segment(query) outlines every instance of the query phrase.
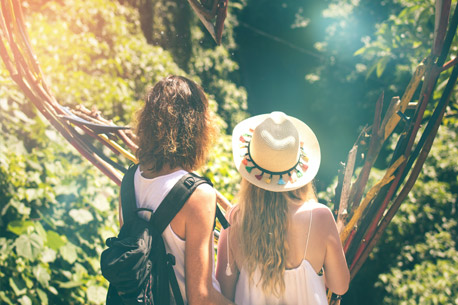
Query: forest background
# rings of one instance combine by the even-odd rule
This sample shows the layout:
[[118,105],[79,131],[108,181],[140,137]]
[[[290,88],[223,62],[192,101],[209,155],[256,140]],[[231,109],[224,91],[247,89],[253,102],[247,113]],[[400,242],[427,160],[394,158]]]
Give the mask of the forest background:
[[[230,2],[221,46],[216,45],[185,0],[95,0],[90,2],[79,0],[54,1],[31,0],[22,2],[33,49],[58,101],[63,105],[95,107],[118,125],[130,125],[147,87],[168,74],[185,74],[203,85],[218,116],[222,134],[208,163],[201,171],[214,181],[218,190],[232,201],[239,178],[231,162],[230,133],[235,123],[250,115],[280,110],[304,120],[316,131],[322,150],[322,166],[316,180],[320,201],[331,207],[338,168],[364,125],[371,124],[377,98],[383,90],[387,99],[402,95],[415,67],[430,53],[434,25],[434,1],[400,0],[370,1],[346,0],[309,1],[234,0]],[[0,67],[0,304],[103,304],[108,284],[100,274],[99,259],[106,238],[115,235],[118,229],[116,212],[118,188],[68,144],[31,105],[11,79],[4,66]],[[419,180],[366,263],[352,282],[341,304],[458,304],[457,196],[458,190],[457,105],[458,93],[455,88],[444,120]],[[390,147],[377,160],[376,167],[385,168]],[[436,99],[444,86],[444,74],[437,84]],[[456,36],[450,54],[458,54]],[[375,169],[372,179],[379,178]],[[453,10],[458,1],[451,1]]]

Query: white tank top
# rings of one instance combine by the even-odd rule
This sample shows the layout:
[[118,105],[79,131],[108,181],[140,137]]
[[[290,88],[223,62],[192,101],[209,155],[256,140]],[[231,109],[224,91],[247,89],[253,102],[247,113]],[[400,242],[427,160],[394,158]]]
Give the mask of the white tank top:
[[328,305],[323,275],[319,276],[315,271],[309,261],[305,258],[306,256],[311,228],[312,218],[312,210],[310,210],[310,219],[309,228],[304,256],[301,264],[297,267],[293,269],[287,269],[284,274],[285,288],[285,292],[281,297],[277,297],[271,294],[265,294],[262,288],[261,277],[259,269],[255,270],[252,281],[250,282],[248,274],[243,267],[241,268],[235,292],[235,303],[239,305]]
[[[161,176],[151,179],[143,178],[138,167],[134,176],[135,191],[137,207],[150,209],[156,211],[162,201],[172,188],[179,180],[183,176],[187,173],[185,170],[178,170],[167,175]],[[174,232],[169,224],[162,234],[167,252],[173,254],[175,257],[176,263],[174,267],[174,270],[180,289],[183,299],[185,305],[187,302],[185,280],[185,240],[183,240]],[[220,287],[215,275],[214,268],[212,268],[212,281],[213,285],[217,291],[220,291]],[[147,212],[140,212],[139,215],[145,219],[149,219],[151,213]]]

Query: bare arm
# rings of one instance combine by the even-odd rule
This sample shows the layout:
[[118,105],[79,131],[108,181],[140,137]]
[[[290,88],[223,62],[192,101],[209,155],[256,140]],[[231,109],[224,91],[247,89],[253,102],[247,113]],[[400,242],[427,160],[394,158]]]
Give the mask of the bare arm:
[[[230,229],[230,228],[222,230],[218,241],[217,262],[216,273],[216,277],[220,284],[222,293],[224,296],[231,300],[234,300],[235,294],[235,289],[239,274],[239,271],[235,262],[234,257],[230,251],[229,258],[228,257],[228,233]],[[230,265],[231,275],[226,275],[226,268],[229,259]]]
[[328,228],[328,234],[325,259],[324,264],[326,285],[330,290],[339,295],[343,295],[348,289],[350,280],[350,276],[345,256],[332,212],[328,209],[326,209],[325,218],[325,222]]
[[215,289],[212,284],[213,252],[212,246],[214,217],[216,208],[216,195],[213,189],[207,185],[203,185],[196,190],[187,202],[183,209],[186,215],[185,228],[186,247],[185,252],[185,267],[186,293],[189,305],[202,304],[233,304]]

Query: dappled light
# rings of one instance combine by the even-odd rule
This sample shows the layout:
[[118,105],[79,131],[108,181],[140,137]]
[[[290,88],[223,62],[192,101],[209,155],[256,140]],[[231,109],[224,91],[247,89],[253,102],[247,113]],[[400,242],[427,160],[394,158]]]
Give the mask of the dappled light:
[[[137,162],[137,138],[133,127],[146,90],[168,74],[184,75],[201,84],[215,113],[220,135],[207,163],[199,172],[212,180],[217,192],[217,202],[225,211],[235,204],[240,177],[233,165],[230,136],[234,126],[249,115],[279,110],[302,119],[315,129],[322,151],[322,165],[315,182],[320,201],[329,206],[334,214],[352,279],[349,292],[342,297],[328,293],[329,304],[368,304],[368,297],[375,296],[371,304],[456,304],[458,295],[457,165],[458,96],[456,84],[458,76],[457,1],[389,1],[373,4],[342,0],[307,5],[289,1],[279,4],[251,1],[206,0],[168,1],[98,0],[88,5],[87,1],[10,1],[1,2],[0,35],[0,212],[0,304],[104,304],[108,284],[100,272],[99,257],[105,246],[105,239],[117,233],[118,187],[129,164]],[[217,223],[214,236],[217,242],[221,225]]]

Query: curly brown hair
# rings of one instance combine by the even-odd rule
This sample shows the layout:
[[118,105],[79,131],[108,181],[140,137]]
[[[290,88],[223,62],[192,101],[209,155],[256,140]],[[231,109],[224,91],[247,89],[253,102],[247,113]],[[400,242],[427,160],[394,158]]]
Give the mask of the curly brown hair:
[[170,168],[181,167],[188,171],[195,170],[204,164],[211,146],[216,136],[217,131],[209,105],[208,101],[202,88],[196,83],[182,76],[168,76],[156,84],[147,95],[144,107],[139,111],[137,119],[138,123],[136,131],[139,147],[136,153],[139,162],[152,171],[160,171],[166,163]]

